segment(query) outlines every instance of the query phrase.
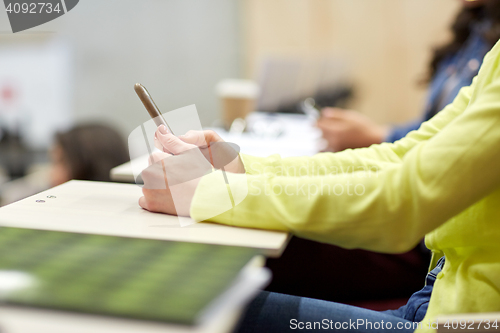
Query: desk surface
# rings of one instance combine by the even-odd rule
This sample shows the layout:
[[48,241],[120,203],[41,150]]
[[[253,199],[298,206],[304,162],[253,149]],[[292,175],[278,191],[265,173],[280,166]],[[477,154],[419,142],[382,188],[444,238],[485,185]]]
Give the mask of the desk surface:
[[[0,225],[4,226],[108,235],[200,243],[248,247],[261,249],[265,255],[276,257],[281,255],[289,239],[289,234],[282,232],[240,228],[202,222],[183,227],[181,227],[177,217],[163,214],[153,213],[143,210],[138,204],[138,200],[142,193],[141,189],[138,185],[80,181],[72,181],[11,204],[0,208]],[[45,202],[36,202],[41,200]]]

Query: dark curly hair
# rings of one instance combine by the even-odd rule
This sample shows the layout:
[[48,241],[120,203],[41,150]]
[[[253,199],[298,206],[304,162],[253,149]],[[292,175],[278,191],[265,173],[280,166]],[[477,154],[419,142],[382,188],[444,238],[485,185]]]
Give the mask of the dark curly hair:
[[488,30],[484,32],[484,39],[493,47],[496,42],[500,39],[500,0],[490,0],[479,6],[475,7],[465,7],[460,11],[451,27],[453,38],[449,43],[435,49],[430,65],[429,73],[428,77],[430,81],[436,73],[438,64],[447,57],[459,51],[469,36],[474,25],[474,24],[485,21],[489,21],[491,25]]

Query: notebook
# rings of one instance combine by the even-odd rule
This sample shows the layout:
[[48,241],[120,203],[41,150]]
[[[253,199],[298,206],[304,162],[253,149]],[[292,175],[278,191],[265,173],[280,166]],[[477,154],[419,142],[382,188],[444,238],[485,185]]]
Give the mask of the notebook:
[[199,323],[201,318],[220,297],[236,281],[242,270],[256,254],[257,250],[249,248],[108,236],[2,227],[0,231],[0,300],[9,305],[33,307],[161,322],[194,325]]

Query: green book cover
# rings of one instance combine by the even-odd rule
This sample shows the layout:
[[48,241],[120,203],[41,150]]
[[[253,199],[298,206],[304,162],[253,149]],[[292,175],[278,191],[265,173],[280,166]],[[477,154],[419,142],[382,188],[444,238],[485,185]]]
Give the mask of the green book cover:
[[1,301],[8,304],[70,311],[192,325],[203,310],[233,283],[243,267],[257,254],[257,250],[237,247],[129,238],[2,227],[0,231],[0,276],[24,277],[24,287],[0,292]]

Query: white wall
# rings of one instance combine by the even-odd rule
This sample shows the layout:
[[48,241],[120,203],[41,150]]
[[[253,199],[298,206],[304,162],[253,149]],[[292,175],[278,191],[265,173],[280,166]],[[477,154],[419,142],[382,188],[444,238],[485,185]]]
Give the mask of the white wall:
[[[237,0],[81,0],[73,10],[58,19],[20,34],[61,37],[68,40],[73,50],[74,72],[74,112],[76,120],[103,119],[114,123],[127,135],[132,129],[149,118],[132,88],[137,81],[143,83],[149,90],[163,112],[191,104],[196,104],[203,124],[208,126],[218,115],[218,102],[214,93],[214,87],[217,81],[223,78],[240,76]],[[0,43],[7,38],[27,38],[19,35],[9,34],[10,28],[4,9],[0,11]]]

